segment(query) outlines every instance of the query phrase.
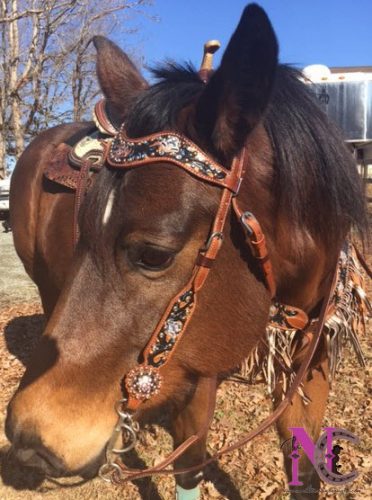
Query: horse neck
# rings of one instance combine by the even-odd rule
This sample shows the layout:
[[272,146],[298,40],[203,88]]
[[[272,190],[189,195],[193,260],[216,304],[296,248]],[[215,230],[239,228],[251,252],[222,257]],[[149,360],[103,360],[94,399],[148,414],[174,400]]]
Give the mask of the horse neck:
[[266,134],[263,127],[258,127],[250,138],[248,143],[249,157],[245,176],[239,196],[239,203],[242,209],[251,211],[261,224],[265,235],[276,282],[278,299],[284,303],[299,307],[309,313],[317,305],[326,292],[330,276],[333,274],[337,260],[340,245],[336,244],[331,250],[320,237],[311,233],[305,226],[301,227],[294,225],[283,207],[279,212],[273,190],[274,172],[272,151]]

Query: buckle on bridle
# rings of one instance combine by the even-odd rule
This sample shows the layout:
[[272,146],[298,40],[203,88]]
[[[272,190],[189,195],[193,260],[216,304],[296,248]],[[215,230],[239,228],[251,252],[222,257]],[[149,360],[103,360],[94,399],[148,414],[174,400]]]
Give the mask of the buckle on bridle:
[[214,238],[219,238],[217,239],[223,240],[223,233],[221,232],[213,232],[209,237],[205,245],[200,251],[200,253],[204,253],[208,251],[211,245]]
[[248,224],[247,219],[251,219],[254,217],[252,213],[248,211],[244,211],[246,212],[243,212],[240,218],[240,221],[243,226],[247,232],[248,236],[252,236],[253,235],[253,231],[250,225]]

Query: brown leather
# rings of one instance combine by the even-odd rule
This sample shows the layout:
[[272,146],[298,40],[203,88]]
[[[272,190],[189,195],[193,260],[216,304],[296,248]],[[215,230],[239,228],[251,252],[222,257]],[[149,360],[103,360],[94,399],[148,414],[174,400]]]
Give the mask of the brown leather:
[[73,232],[73,238],[74,246],[76,246],[79,238],[79,234],[78,217],[82,201],[87,191],[88,182],[90,181],[89,176],[89,172],[92,165],[89,161],[85,161],[82,166],[79,172],[78,182],[77,182],[75,198],[74,203],[74,209]]
[[197,258],[196,261],[196,265],[201,267],[205,267],[209,269],[213,266],[214,262],[215,259],[213,259],[206,257],[199,253]]
[[102,99],[96,103],[94,110],[94,116],[96,119],[96,123],[97,127],[101,132],[111,136],[117,135],[118,131],[107,116],[106,107],[106,99]]
[[[80,181],[81,175],[80,170],[86,162],[85,159],[79,166],[71,164],[69,160],[72,149],[68,144],[62,143],[57,146],[53,152],[53,155],[44,171],[44,175],[47,179],[72,190],[76,190]],[[95,175],[91,175],[86,180],[86,189],[89,189],[93,185]],[[101,169],[96,165],[92,165],[91,170],[92,174],[96,173]]]
[[247,241],[251,248],[253,254],[260,262],[260,264],[267,286],[272,298],[275,297],[276,291],[276,284],[272,266],[266,245],[265,237],[261,227],[254,215],[248,212],[243,212],[238,205],[237,199],[235,197],[232,201],[232,205],[235,212],[242,225],[249,230],[246,234]]
[[302,310],[298,308],[294,308],[293,306],[288,307],[289,309],[296,312],[296,316],[292,316],[287,314],[286,319],[286,321],[290,327],[299,330],[304,330],[307,326],[309,322],[309,318],[307,314]]
[[75,190],[79,180],[79,171],[71,166],[68,161],[68,156],[71,150],[70,146],[64,143],[58,145],[53,152],[53,156],[44,172],[45,177],[50,180],[70,189]]
[[190,144],[202,157],[207,158],[209,163],[215,168],[222,171],[226,176],[222,179],[218,179],[210,177],[200,171],[199,172],[172,156],[169,156],[165,153],[161,158],[157,157],[147,157],[143,159],[136,159],[135,161],[127,163],[125,161],[115,160],[110,153],[113,141],[107,141],[105,148],[105,152],[104,157],[107,164],[114,168],[125,169],[132,169],[147,165],[162,162],[171,163],[183,169],[192,175],[202,180],[228,189],[234,193],[237,193],[240,187],[241,177],[237,175],[237,170],[233,168],[229,170],[219,164],[206,154],[196,145],[186,137],[181,134],[171,131],[164,131],[139,138],[128,138],[125,133],[123,127],[119,133],[119,137],[134,144],[139,144],[156,139],[163,135],[171,135],[180,139],[180,140]]
[[79,165],[72,165],[69,161],[72,149],[69,145],[62,143],[57,146],[53,152],[53,156],[44,171],[44,176],[49,180],[75,191],[73,229],[73,241],[75,246],[79,238],[78,219],[78,215],[82,201],[86,193],[92,185],[95,179],[95,175],[101,168],[88,160],[82,160]]
[[[191,437],[169,455],[166,460],[155,466],[141,471],[134,469],[128,469],[120,462],[116,462],[126,476],[123,478],[113,477],[118,484],[155,474],[170,474],[177,475],[196,471],[217,460],[224,454],[235,450],[241,447],[265,431],[281,416],[293,399],[299,388],[314,356],[323,330],[326,319],[328,307],[332,297],[337,277],[337,272],[335,272],[327,293],[323,301],[319,319],[315,326],[311,324],[311,329],[314,329],[309,336],[309,343],[307,348],[307,352],[298,371],[283,400],[272,414],[267,418],[255,429],[231,445],[223,447],[211,457],[203,462],[195,466],[179,469],[165,469],[167,466],[181,455],[193,444],[202,437],[199,433]],[[208,428],[209,426],[209,417],[208,419]],[[204,430],[207,424],[203,426]]]

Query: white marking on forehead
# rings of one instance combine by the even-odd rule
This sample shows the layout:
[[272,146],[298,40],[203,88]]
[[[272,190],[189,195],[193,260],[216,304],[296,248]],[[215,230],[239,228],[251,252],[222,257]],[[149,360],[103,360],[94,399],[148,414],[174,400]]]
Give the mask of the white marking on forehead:
[[106,225],[111,215],[115,197],[115,191],[113,187],[109,194],[102,221],[103,225]]

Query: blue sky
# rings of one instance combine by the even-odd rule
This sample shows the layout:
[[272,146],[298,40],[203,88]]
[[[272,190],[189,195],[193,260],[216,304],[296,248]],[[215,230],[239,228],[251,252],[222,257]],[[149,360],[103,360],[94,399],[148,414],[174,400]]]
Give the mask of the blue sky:
[[[372,65],[372,0],[263,0],[256,2],[266,10],[276,31],[280,47],[280,62],[291,63],[301,67],[316,63],[331,66],[345,66]],[[139,34],[138,50],[142,53],[145,63],[150,65],[168,58],[178,61],[190,60],[198,66],[200,61],[203,43],[207,40],[216,38],[220,40],[223,48],[227,43],[240,18],[241,13],[247,2],[242,0],[154,0],[154,6],[147,9],[148,14],[159,16],[159,22],[144,20],[138,21]],[[124,49],[119,37],[115,36]],[[222,48],[218,54],[222,55]]]

